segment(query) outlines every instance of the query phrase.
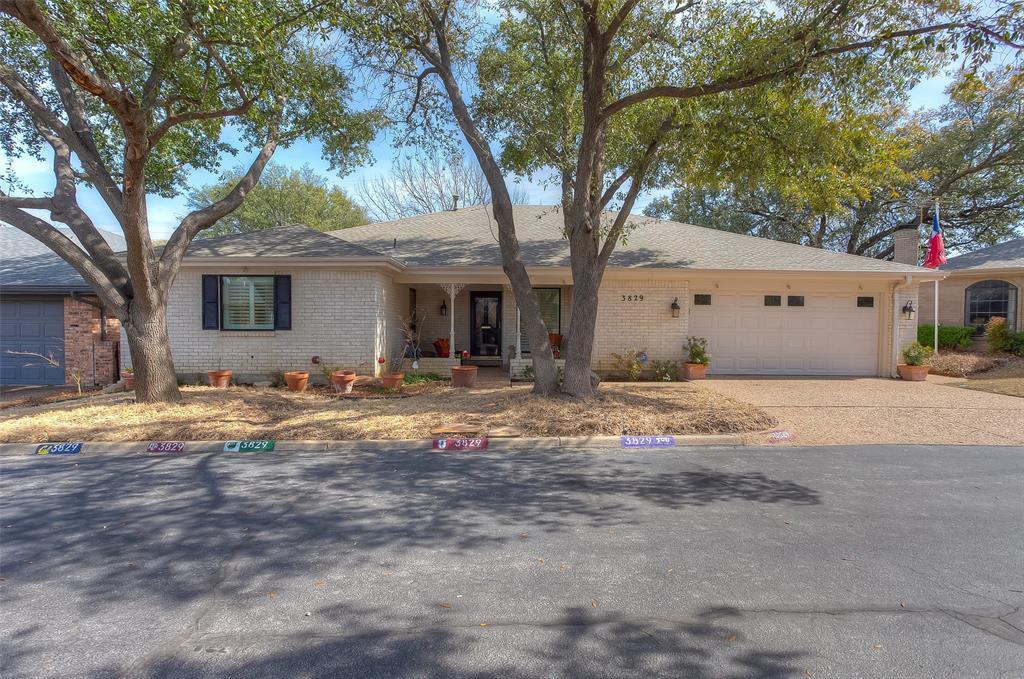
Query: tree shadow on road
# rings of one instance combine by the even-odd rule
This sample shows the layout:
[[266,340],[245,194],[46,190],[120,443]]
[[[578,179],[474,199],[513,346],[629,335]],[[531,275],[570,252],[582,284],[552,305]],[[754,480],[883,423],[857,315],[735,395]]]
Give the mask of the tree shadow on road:
[[[771,504],[807,506],[821,503],[818,492],[792,481],[775,479],[759,472],[658,465],[629,458],[533,451],[507,455],[491,454],[384,453],[349,455],[260,457],[213,455],[184,458],[83,458],[77,461],[56,459],[4,465],[0,501],[2,519],[4,595],[7,606],[44,588],[64,591],[78,616],[103,616],[108,606],[129,602],[170,611],[215,593],[220,597],[251,597],[255,583],[309,575],[319,569],[353,570],[415,553],[466,554],[520,540],[524,532],[572,535],[582,529],[629,526],[642,530],[654,514],[679,513],[670,520],[686,521],[711,504]],[[294,653],[311,652],[344,658],[344,649],[308,651],[308,643]],[[689,627],[666,643],[678,645],[697,632]],[[634,630],[637,645],[653,637]],[[665,651],[669,656],[687,656],[682,647]],[[421,643],[432,648],[441,641],[426,638]],[[33,659],[24,657],[12,659],[20,666]],[[460,644],[458,634],[445,643]]]

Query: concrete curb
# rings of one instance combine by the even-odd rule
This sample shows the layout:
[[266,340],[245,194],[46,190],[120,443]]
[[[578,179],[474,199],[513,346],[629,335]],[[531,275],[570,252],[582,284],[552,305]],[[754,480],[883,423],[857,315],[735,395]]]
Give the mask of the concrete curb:
[[[395,439],[397,440],[277,441],[273,452],[224,452],[225,441],[185,441],[182,452],[149,452],[145,449],[152,441],[130,442],[83,442],[81,453],[69,455],[65,454],[40,455],[36,452],[41,443],[0,443],[0,457],[49,457],[74,458],[104,455],[167,457],[200,453],[219,453],[245,456],[295,452],[332,452],[347,453],[391,451],[397,449],[432,450],[432,439]],[[495,438],[488,440],[488,449],[501,451],[542,450],[576,450],[581,449],[624,450],[619,436],[582,437]],[[701,446],[741,446],[745,444],[741,435],[689,435],[675,437],[675,448]],[[462,454],[473,452],[448,450],[439,452],[458,452]]]

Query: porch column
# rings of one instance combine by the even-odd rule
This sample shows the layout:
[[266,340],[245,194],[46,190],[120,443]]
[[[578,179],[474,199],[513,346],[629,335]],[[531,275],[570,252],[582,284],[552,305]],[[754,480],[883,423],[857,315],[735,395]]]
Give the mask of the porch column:
[[458,283],[444,283],[439,286],[449,295],[450,342],[449,357],[454,359],[455,345],[455,326],[454,322],[455,300],[458,293],[464,288],[464,284]]

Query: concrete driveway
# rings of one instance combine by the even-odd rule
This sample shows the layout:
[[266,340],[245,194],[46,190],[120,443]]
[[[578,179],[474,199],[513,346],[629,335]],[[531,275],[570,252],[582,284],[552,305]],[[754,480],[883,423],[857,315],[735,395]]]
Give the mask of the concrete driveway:
[[697,448],[669,451],[535,451],[526,444],[516,452],[440,453],[397,445],[393,452],[0,459],[0,521],[3,555],[0,585],[0,674],[6,679],[127,677],[144,679],[237,678],[581,679],[786,677],[794,679],[1018,677],[1024,664],[1024,586],[1020,527],[1024,522],[1024,447]]
[[[965,389],[950,385],[952,379],[931,376],[924,383],[875,378],[813,378],[717,377],[703,383],[706,388],[760,407],[779,420],[779,427],[796,435],[791,443],[799,445],[864,444],[1024,445],[1024,399],[1015,397]],[[751,443],[765,443],[765,435],[748,436]]]

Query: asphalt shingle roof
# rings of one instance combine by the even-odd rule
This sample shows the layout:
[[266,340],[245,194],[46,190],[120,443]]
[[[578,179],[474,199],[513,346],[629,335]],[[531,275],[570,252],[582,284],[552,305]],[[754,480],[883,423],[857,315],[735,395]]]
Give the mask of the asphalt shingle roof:
[[[845,254],[686,224],[634,215],[631,220],[637,226],[611,256],[610,267],[681,268],[715,270],[751,270],[908,273],[921,272],[921,268],[870,258]],[[334,232],[330,234],[392,256],[414,266],[502,266],[496,226],[488,206],[474,206],[453,211],[438,212],[395,221],[361,226]],[[562,212],[554,206],[518,205],[513,208],[517,231],[526,263],[531,266],[569,266],[569,242],[562,237]]]
[[363,246],[348,242],[342,237],[338,237],[314,230],[302,225],[289,225],[259,231],[193,240],[185,256],[205,257],[226,256],[253,257],[378,257],[382,255]]
[[[16,228],[0,224],[0,287],[7,289],[27,288],[40,290],[77,291],[87,290],[91,288],[74,268],[46,246],[31,236]],[[100,229],[101,234],[115,251],[124,250],[125,242],[121,235]],[[62,232],[78,244],[77,239],[68,229],[60,228]]]
[[943,271],[951,271],[971,269],[995,269],[1018,268],[1024,269],[1024,238],[1018,238],[949,259],[946,264],[939,268]]

